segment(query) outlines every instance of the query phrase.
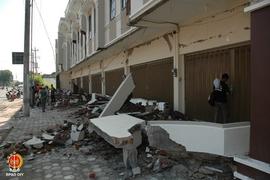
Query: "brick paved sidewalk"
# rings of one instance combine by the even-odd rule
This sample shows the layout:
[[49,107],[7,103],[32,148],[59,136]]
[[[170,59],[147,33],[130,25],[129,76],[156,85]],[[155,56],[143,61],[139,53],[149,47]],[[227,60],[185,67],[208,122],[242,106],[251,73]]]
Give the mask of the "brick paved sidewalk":
[[[103,157],[91,156],[87,156],[79,151],[73,146],[67,147],[57,147],[48,153],[35,155],[33,161],[30,155],[24,157],[25,160],[24,165],[21,171],[25,175],[22,177],[6,177],[5,173],[9,171],[4,158],[1,160],[0,169],[0,179],[23,180],[30,180],[53,179],[58,180],[79,179],[77,180],[89,179],[89,173],[93,171],[95,172],[98,179],[118,179],[118,173],[112,168],[117,168],[124,169],[124,165],[120,159],[113,167],[101,158]],[[11,131],[4,142],[22,142],[26,139],[30,138],[34,135],[38,136],[43,132],[41,131],[59,124],[63,124],[64,120],[74,121],[67,116],[73,111],[71,109],[67,110],[47,110],[44,114],[39,108],[31,109],[31,114],[29,118],[21,117],[23,112],[17,114],[17,118],[13,119],[11,123],[14,128]]]

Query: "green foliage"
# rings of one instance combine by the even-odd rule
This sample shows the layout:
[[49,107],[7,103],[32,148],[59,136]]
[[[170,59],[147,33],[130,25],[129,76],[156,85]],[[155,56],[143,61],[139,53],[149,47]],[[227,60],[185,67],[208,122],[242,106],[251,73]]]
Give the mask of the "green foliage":
[[0,84],[3,85],[9,85],[13,80],[13,76],[11,71],[9,70],[0,70]]
[[44,84],[44,80],[42,76],[43,75],[36,74],[35,76],[34,74],[33,80],[34,78],[34,83],[37,84],[41,85]]

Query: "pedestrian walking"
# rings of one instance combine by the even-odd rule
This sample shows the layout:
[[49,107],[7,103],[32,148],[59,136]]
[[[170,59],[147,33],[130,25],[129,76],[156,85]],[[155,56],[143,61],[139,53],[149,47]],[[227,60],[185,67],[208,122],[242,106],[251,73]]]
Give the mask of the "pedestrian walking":
[[42,112],[45,112],[46,105],[48,93],[46,89],[47,88],[42,87],[40,91],[40,97],[42,109]]

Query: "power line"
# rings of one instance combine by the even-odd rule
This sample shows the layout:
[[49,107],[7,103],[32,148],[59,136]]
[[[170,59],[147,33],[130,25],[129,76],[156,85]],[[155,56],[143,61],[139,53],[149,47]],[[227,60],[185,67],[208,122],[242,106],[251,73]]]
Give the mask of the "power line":
[[54,59],[55,61],[55,55],[54,48],[52,44],[51,40],[49,36],[49,34],[46,27],[44,20],[40,11],[35,0],[34,1],[35,5],[41,20],[43,25],[43,27],[45,31],[46,35],[48,39],[53,53]]

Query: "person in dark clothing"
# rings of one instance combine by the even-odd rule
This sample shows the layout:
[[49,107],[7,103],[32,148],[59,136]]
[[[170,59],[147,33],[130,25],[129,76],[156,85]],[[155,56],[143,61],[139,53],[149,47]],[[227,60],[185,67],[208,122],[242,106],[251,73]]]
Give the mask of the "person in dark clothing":
[[51,103],[55,103],[56,101],[55,96],[56,90],[53,85],[52,83],[51,85]]
[[42,87],[40,91],[40,97],[42,108],[42,112],[45,112],[46,103],[48,94],[46,89],[43,87]]
[[35,104],[35,90],[36,92],[34,84],[31,88],[31,107],[33,108]]
[[[229,77],[230,76],[226,73],[224,73],[221,80],[214,80],[214,90],[215,108],[215,122],[221,122],[226,123],[227,121],[227,116],[228,112],[227,111],[227,102],[228,102],[227,98],[227,94],[230,94],[230,90],[229,87],[226,82],[228,81]],[[220,120],[221,119],[223,120]]]

